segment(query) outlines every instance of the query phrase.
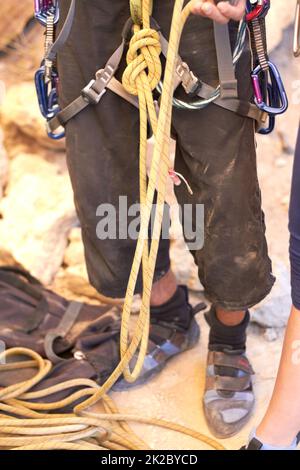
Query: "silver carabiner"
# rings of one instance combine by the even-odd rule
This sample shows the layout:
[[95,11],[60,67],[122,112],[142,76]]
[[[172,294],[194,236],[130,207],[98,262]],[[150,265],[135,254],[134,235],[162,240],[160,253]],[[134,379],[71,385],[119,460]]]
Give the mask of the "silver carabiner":
[[296,57],[300,56],[300,0],[297,0],[295,19],[294,39],[293,48],[294,56]]

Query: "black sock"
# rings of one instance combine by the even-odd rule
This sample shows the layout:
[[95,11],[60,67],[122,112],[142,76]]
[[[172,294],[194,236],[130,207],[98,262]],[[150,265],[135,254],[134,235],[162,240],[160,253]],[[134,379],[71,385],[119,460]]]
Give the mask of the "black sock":
[[217,318],[216,311],[213,306],[210,311],[206,316],[207,321],[210,327],[209,342],[209,350],[221,350],[227,348],[235,350],[246,350],[246,331],[249,324],[250,319],[250,315],[247,310],[244,320],[240,324],[233,326],[229,326],[225,325]]
[[188,301],[188,291],[186,286],[179,286],[176,291],[172,298],[167,302],[159,306],[150,308],[151,321],[162,321],[168,323],[174,323],[178,326],[184,329],[188,329],[190,325],[191,319],[193,315],[193,310],[191,306]]

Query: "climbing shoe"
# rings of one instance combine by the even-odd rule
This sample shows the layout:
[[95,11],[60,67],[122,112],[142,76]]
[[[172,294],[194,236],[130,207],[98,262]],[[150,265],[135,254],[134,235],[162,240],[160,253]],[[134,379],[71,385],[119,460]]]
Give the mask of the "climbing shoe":
[[227,346],[219,347],[218,350],[210,350],[208,355],[205,392],[203,400],[204,411],[207,423],[212,433],[219,438],[227,438],[236,434],[245,424],[248,420],[254,407],[255,400],[252,383],[252,376],[254,372],[245,354],[244,350],[234,350]]
[[[148,349],[140,376],[133,384],[129,383],[123,379],[119,380],[112,389],[120,391],[139,385],[143,384],[161,371],[169,360],[179,354],[192,348],[198,343],[200,335],[200,328],[194,317],[196,313],[206,308],[206,304],[202,303],[193,308],[189,303],[188,294],[188,289],[184,286],[179,286],[175,294],[172,299],[162,306],[151,308],[150,331]],[[133,358],[130,364],[130,369],[134,368],[137,358],[137,353]]]

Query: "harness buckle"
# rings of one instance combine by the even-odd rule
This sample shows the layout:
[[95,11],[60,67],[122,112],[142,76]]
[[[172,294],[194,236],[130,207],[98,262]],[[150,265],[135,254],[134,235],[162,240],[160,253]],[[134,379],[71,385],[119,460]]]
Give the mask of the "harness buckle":
[[93,88],[97,80],[93,79],[89,82],[89,83],[81,92],[82,95],[85,100],[89,103],[95,105],[99,103],[103,95],[104,95],[106,91],[104,88],[100,93],[95,89]]
[[185,62],[181,62],[181,60],[176,69],[176,73],[180,78],[182,82],[182,85],[186,93],[191,96],[196,96],[200,90],[202,86],[202,82],[198,79],[190,69],[187,63]]

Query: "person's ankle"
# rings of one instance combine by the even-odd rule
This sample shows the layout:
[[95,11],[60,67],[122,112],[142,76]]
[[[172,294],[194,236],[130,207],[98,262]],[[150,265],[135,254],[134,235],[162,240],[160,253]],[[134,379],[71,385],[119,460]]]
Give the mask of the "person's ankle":
[[[250,319],[249,312],[225,312],[212,306],[211,310],[206,316],[208,322],[210,327],[209,340],[209,350],[215,350],[230,349],[238,351],[246,351],[246,341],[247,337],[246,332]],[[231,315],[233,315],[232,320],[230,320]]]
[[227,311],[218,307],[216,307],[216,315],[219,321],[223,324],[227,326],[236,326],[242,323],[244,320],[247,312],[245,311]]
[[151,307],[157,307],[166,303],[173,297],[178,287],[177,281],[175,276],[173,272],[169,269],[168,273],[155,283],[153,285],[150,302]]
[[267,432],[262,429],[258,428],[259,429],[254,429],[250,435],[250,440],[254,438],[261,442],[262,446],[261,450],[296,450],[298,444],[296,436],[290,437],[282,433],[278,432],[278,426],[277,426]]
[[293,433],[289,432],[282,432],[281,427],[272,425],[270,426],[266,425],[265,426],[263,422],[254,432],[257,439],[263,443],[266,443],[266,445],[281,448],[288,448],[294,445],[296,437],[297,432]]

